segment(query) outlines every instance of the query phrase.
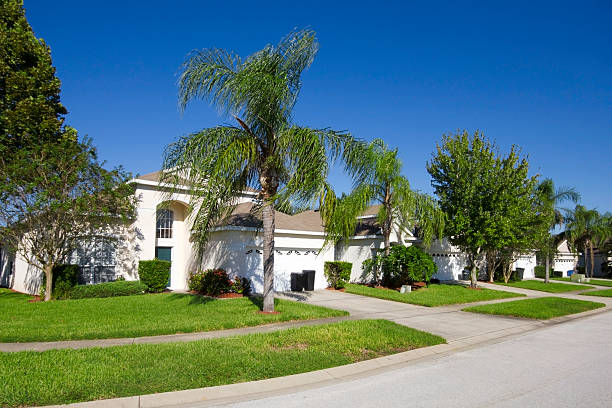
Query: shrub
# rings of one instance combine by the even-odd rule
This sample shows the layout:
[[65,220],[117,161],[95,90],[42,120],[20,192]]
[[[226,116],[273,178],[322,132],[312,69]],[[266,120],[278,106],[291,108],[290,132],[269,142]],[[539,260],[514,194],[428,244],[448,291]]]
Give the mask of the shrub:
[[349,281],[351,276],[352,263],[348,262],[334,261],[329,261],[324,263],[324,274],[330,285],[332,287],[336,289],[340,289],[344,288]]
[[120,280],[113,282],[109,282],[91,285],[80,285],[73,287],[69,294],[68,298],[72,299],[93,298],[98,298],[122,296],[139,295],[144,294],[147,290],[147,285],[139,281],[132,281]]
[[162,292],[167,287],[170,275],[171,262],[163,260],[155,259],[153,260],[139,261],[138,270],[140,281],[146,285],[149,292]]
[[241,294],[244,296],[249,296],[251,293],[251,287],[250,280],[246,278],[242,277],[236,276],[232,282],[230,290],[231,292]]
[[437,271],[437,267],[431,256],[421,249],[415,246],[406,247],[402,245],[397,245],[390,248],[390,255],[384,258],[382,263],[383,279],[383,285],[391,287],[396,287],[422,281],[429,282],[433,274]]
[[539,278],[544,279],[545,277],[545,266],[539,265],[534,267],[534,273],[536,278]]
[[[58,299],[65,299],[72,288],[78,285],[79,271],[79,265],[62,264],[54,267],[52,271],[52,297]],[[46,285],[46,275],[43,275],[40,292],[41,297],[44,297]]]
[[[232,290],[233,283],[229,278],[225,270],[219,268],[217,269],[209,269],[192,274],[189,280],[189,288],[201,294],[209,296],[218,296],[222,294],[231,292]],[[249,290],[250,288],[250,282],[249,284]]]

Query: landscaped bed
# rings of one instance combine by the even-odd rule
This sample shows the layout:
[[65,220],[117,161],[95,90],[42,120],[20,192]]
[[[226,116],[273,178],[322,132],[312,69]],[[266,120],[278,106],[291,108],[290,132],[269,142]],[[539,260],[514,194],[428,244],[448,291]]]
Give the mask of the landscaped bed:
[[524,281],[514,282],[502,285],[506,286],[526,289],[533,290],[542,291],[552,293],[559,293],[583,290],[589,289],[593,289],[592,286],[557,283],[554,282],[546,283],[542,281],[532,280],[526,280]]
[[581,293],[581,295],[593,296],[606,297],[612,297],[612,289],[606,289],[604,290],[591,291],[587,292]]
[[133,337],[216,330],[250,326],[283,321],[321,318],[348,315],[346,312],[290,301],[277,299],[275,303],[278,314],[260,314],[261,298],[243,298],[218,300],[195,295],[166,293],[106,298],[99,298],[30,303],[31,296],[0,289],[0,342],[23,342]]
[[351,363],[445,342],[443,338],[383,320],[363,320],[285,330],[277,332],[191,342],[148,345],[135,345],[93,349],[8,353],[0,354],[0,402],[9,406],[61,404],[99,399],[164,392],[257,380],[317,370]]
[[[602,279],[590,279],[588,283],[594,285],[612,287],[612,280]],[[551,278],[552,280],[561,281],[571,282],[571,278]]]
[[538,298],[521,300],[484,305],[476,306],[463,309],[463,311],[487,314],[502,315],[511,316],[534,319],[548,319],[561,316],[578,313],[606,306],[606,304],[587,301],[554,297],[544,297]]
[[508,298],[524,296],[524,295],[501,291],[485,289],[472,289],[459,285],[432,284],[425,288],[419,289],[410,293],[404,294],[392,289],[376,288],[364,285],[352,284],[348,284],[344,290],[349,293],[382,299],[431,307],[454,304],[469,303],[488,300]]

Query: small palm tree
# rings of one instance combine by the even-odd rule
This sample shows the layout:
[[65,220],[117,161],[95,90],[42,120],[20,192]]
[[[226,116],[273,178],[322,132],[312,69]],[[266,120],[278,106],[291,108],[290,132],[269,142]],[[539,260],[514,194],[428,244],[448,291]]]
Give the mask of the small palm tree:
[[190,205],[193,223],[192,236],[197,254],[201,257],[205,249],[209,231],[222,219],[231,213],[237,203],[237,197],[248,187],[258,190],[263,223],[263,312],[274,312],[274,251],[275,203],[290,201],[299,206],[319,199],[323,209],[326,202],[335,198],[326,180],[332,160],[338,157],[353,142],[349,134],[328,129],[314,129],[293,124],[291,115],[301,87],[301,74],[313,61],[318,49],[318,42],[313,31],[303,30],[290,33],[275,46],[269,45],[243,60],[234,53],[218,49],[207,49],[191,52],[182,66],[179,79],[179,102],[182,110],[194,99],[207,99],[223,113],[231,115],[238,124],[213,127],[185,136],[168,146],[165,153],[164,166],[162,181],[178,186],[187,184],[191,188],[192,198]]
[[368,145],[361,143],[344,156],[348,172],[352,174],[354,188],[350,194],[338,200],[332,217],[326,220],[326,229],[332,239],[348,238],[354,234],[359,215],[363,214],[370,205],[381,204],[377,215],[384,239],[384,252],[387,257],[390,252],[390,236],[394,227],[399,236],[418,225],[418,234],[428,247],[434,236],[442,237],[445,217],[433,197],[411,190],[408,180],[401,173],[401,162],[397,156],[397,149],[390,150],[381,139],[376,139]]
[[[575,203],[579,201],[581,195],[572,188],[563,187],[556,190],[552,179],[548,178],[542,180],[536,187],[536,194],[544,211],[548,212],[550,216],[551,222],[549,226],[549,231],[561,226],[566,222],[563,213],[563,209],[557,206],[564,201],[571,201]],[[549,233],[547,241],[544,246],[545,262],[545,282],[549,284],[550,276],[550,265],[551,253],[554,253],[553,247],[556,243]]]
[[[609,214],[601,215],[596,209],[588,209],[581,205],[577,205],[573,211],[568,214],[568,221],[566,229],[566,234],[571,245],[575,248],[582,247],[584,259],[585,274],[589,277],[593,277],[594,259],[594,246],[609,239],[611,235]],[[589,260],[586,255],[590,253],[590,275],[589,272]]]

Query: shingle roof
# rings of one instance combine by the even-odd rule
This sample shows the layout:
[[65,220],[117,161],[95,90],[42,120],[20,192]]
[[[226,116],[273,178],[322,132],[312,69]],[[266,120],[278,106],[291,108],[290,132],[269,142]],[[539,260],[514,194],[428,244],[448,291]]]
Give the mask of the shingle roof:
[[[295,215],[291,215],[276,211],[275,214],[275,225],[276,229],[280,229],[298,231],[324,232],[321,217],[318,211],[309,210]],[[231,215],[220,222],[217,226],[233,226],[257,228],[262,228],[262,223],[261,214],[253,213],[251,211],[253,207],[253,203],[240,203],[235,209]]]

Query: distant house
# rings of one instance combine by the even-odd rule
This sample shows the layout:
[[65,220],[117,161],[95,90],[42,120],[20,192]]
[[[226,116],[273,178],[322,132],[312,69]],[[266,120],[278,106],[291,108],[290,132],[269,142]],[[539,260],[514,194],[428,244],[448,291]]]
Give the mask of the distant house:
[[[128,280],[138,279],[138,261],[156,258],[171,260],[169,289],[186,291],[189,274],[199,269],[224,268],[231,275],[240,275],[250,279],[255,292],[263,292],[263,277],[261,219],[250,212],[256,200],[256,192],[252,190],[245,191],[240,195],[235,211],[211,232],[208,246],[201,263],[196,262],[187,208],[190,198],[187,187],[168,197],[164,193],[165,186],[159,183],[159,171],[134,178],[138,201],[137,216],[131,225],[117,229],[114,233],[83,240],[68,261],[81,266],[81,283],[88,284],[114,280],[121,275]],[[382,233],[376,218],[379,207],[374,205],[360,217],[354,236],[336,246],[322,248],[325,238],[320,213],[311,210],[292,215],[276,211],[275,250],[275,290],[280,291],[290,290],[290,273],[315,270],[315,290],[328,287],[322,268],[325,261],[341,260],[353,263],[351,280],[359,282],[361,275],[361,264],[384,246]],[[0,285],[28,293],[38,293],[42,274],[40,269],[28,264],[20,256],[14,257],[0,249]],[[429,251],[439,269],[434,277],[443,280],[461,279],[467,263],[465,256],[445,240],[434,242]],[[534,277],[535,255],[520,257],[513,267],[525,268],[524,277]],[[418,241],[413,235],[399,236],[394,232],[391,237],[392,244],[411,245]]]

